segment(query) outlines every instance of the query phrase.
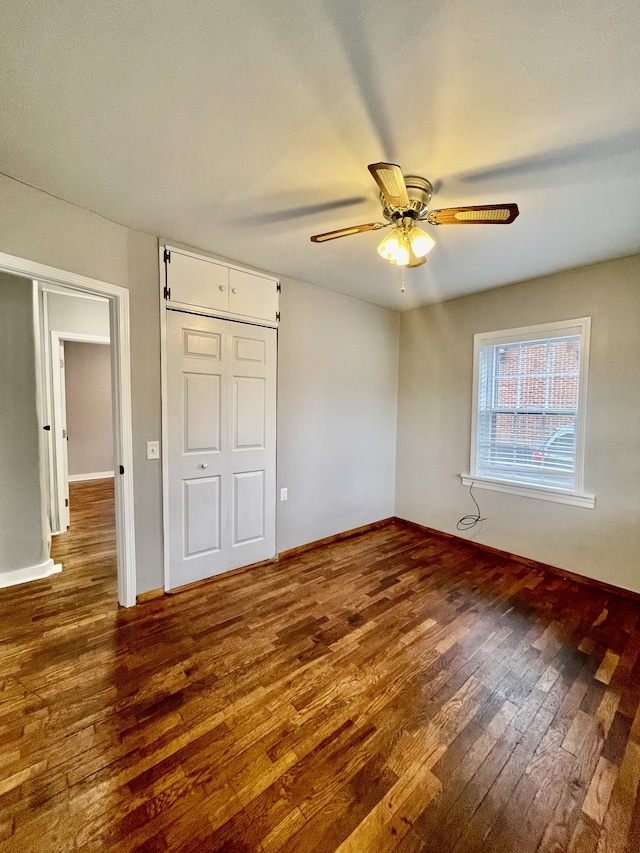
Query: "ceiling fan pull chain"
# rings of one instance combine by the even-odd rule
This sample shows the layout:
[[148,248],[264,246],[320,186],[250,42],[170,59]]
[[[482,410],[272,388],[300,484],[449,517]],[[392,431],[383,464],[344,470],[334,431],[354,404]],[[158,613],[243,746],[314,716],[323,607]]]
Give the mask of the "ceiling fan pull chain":
[[406,268],[404,265],[401,267],[402,271],[402,278],[401,289],[401,293],[404,293],[406,289],[405,284],[405,272]]

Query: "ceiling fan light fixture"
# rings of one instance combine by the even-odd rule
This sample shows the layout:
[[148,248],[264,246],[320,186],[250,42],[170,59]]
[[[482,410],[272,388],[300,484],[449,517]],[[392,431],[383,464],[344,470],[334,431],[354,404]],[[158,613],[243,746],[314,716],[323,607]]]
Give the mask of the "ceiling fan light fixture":
[[397,226],[383,239],[378,247],[379,254],[385,259],[398,266],[417,265],[416,261],[425,257],[435,244],[432,238],[426,232],[414,225],[407,226],[406,223]]
[[343,228],[312,236],[311,241],[318,243],[363,232],[392,226],[391,231],[378,246],[378,253],[392,264],[404,267],[416,267],[426,263],[426,256],[435,246],[432,236],[417,226],[416,222],[426,222],[433,226],[456,224],[510,224],[519,216],[519,209],[516,203],[467,206],[433,210],[429,209],[433,191],[433,185],[423,177],[412,175],[404,176],[399,164],[380,162],[367,166],[379,189],[382,213],[386,223],[377,222]]

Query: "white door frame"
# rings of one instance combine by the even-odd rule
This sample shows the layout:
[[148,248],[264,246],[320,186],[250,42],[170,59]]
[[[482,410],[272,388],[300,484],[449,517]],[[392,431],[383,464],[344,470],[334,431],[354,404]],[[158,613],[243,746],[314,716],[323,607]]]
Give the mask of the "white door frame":
[[61,285],[81,292],[107,297],[109,301],[111,334],[112,398],[114,425],[114,449],[118,595],[119,604],[128,608],[136,604],[136,580],[133,479],[133,450],[131,409],[129,291],[125,288],[0,252],[0,271],[28,280]]
[[70,521],[69,504],[68,471],[66,427],[66,388],[64,358],[64,342],[53,333],[50,340],[51,356],[51,371],[50,391],[52,400],[52,406],[46,418],[51,427],[49,434],[49,438],[55,470],[55,514],[57,521],[57,527],[50,532],[55,533],[62,533],[66,531]]

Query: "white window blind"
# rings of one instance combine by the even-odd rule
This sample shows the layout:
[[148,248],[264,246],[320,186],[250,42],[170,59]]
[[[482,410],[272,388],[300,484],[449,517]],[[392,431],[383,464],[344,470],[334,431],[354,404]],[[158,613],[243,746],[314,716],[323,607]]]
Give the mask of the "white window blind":
[[471,475],[480,478],[567,492],[581,491],[582,487],[584,432],[583,399],[586,395],[586,358],[589,324],[588,319],[475,335],[474,422]]

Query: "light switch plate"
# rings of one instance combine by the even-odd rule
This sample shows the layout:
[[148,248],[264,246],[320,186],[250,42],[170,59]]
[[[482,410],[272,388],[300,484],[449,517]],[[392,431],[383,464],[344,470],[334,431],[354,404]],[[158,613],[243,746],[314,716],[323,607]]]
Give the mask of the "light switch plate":
[[281,488],[280,491],[280,501],[286,501],[288,498],[288,489],[286,488]]
[[147,449],[146,458],[149,460],[156,459],[160,459],[160,441],[149,441],[145,444]]

